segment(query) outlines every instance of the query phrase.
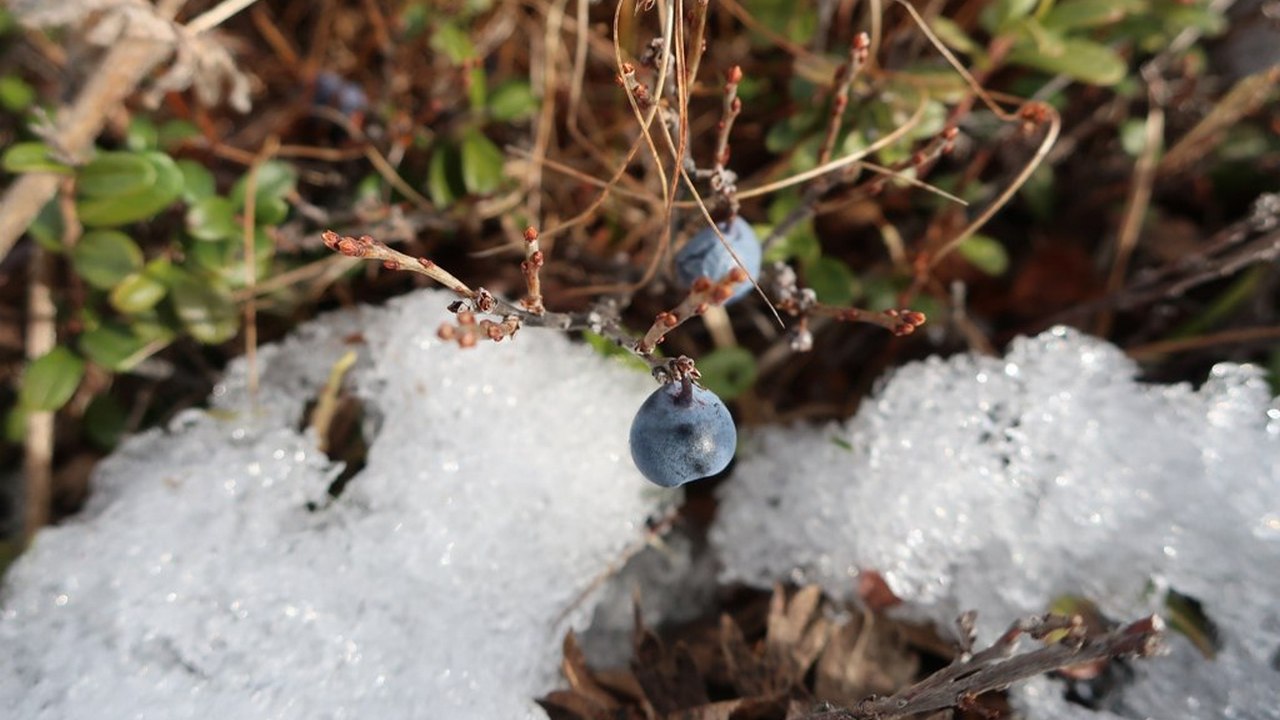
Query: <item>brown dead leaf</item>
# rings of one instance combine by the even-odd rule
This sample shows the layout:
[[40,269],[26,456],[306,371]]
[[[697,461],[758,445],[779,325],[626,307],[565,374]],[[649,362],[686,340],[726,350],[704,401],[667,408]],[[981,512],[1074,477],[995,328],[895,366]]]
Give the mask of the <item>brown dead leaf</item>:
[[801,680],[822,652],[831,634],[831,625],[821,614],[822,592],[818,586],[811,585],[798,591],[788,602],[785,591],[781,586],[775,586],[771,601],[767,627],[766,644],[768,651],[783,662],[793,683]]
[[903,637],[895,624],[870,611],[865,611],[837,629],[826,646],[818,663],[815,686],[815,695],[822,700],[839,704],[850,704],[869,695],[887,695],[913,682],[919,670],[919,656],[907,647]]
[[645,627],[637,604],[634,612],[635,628],[633,636],[633,657],[631,669],[647,701],[657,715],[666,716],[676,711],[705,705],[710,702],[705,685],[687,647],[680,641],[669,651],[658,637]]

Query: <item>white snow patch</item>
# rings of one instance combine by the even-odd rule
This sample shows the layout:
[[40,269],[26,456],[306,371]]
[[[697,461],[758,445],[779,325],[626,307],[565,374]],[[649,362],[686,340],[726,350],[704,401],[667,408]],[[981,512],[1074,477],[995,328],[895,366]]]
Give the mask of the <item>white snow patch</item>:
[[[262,400],[257,413],[248,411],[244,365],[238,363],[215,393],[215,411],[186,413],[168,429],[132,438],[96,472],[91,506],[78,518],[40,533],[32,549],[9,571],[0,610],[0,705],[14,718],[542,718],[532,698],[555,687],[561,638],[570,623],[581,626],[593,608],[587,602],[564,623],[556,620],[597,575],[643,534],[645,520],[674,495],[650,487],[632,466],[627,448],[628,424],[654,383],[552,333],[525,331],[514,341],[462,351],[434,337],[450,295],[422,292],[381,309],[354,310],[310,324],[285,343],[261,350]],[[378,424],[365,467],[336,502],[313,512],[339,468],[316,450],[313,438],[296,430],[304,409],[347,348],[362,356],[350,379]]]
[[[712,541],[725,563],[721,579],[765,586],[778,580],[819,583],[837,597],[850,597],[859,569],[878,569],[913,614],[949,627],[961,610],[978,609],[981,637],[988,641],[1014,618],[1044,611],[1060,595],[1086,596],[1116,621],[1159,611],[1167,588],[1197,598],[1220,633],[1222,646],[1214,661],[1205,660],[1182,635],[1171,634],[1171,656],[1135,662],[1136,679],[1108,702],[1110,711],[1128,718],[1280,718],[1280,452],[1280,412],[1257,368],[1219,365],[1203,387],[1143,385],[1133,380],[1138,369],[1116,347],[1060,328],[1014,344],[1005,359],[963,356],[902,367],[847,426],[765,430],[744,444],[734,477],[726,484]],[[1015,694],[1034,718],[1109,717],[1063,703],[1061,687],[1044,679]]]

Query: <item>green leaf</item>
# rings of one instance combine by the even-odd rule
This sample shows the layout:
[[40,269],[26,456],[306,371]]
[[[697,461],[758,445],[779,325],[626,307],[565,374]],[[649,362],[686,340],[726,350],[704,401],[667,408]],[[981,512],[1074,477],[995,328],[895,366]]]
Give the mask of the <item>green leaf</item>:
[[28,411],[56,411],[68,402],[84,377],[85,361],[66,347],[58,346],[29,364],[23,376],[19,394],[20,406]]
[[159,127],[157,138],[157,142],[160,147],[166,149],[172,149],[190,139],[199,137],[201,133],[197,126],[187,120],[170,120]]
[[0,76],[0,106],[10,113],[20,113],[29,108],[36,101],[36,93],[32,86],[20,77],[13,75]]
[[131,273],[113,288],[109,297],[111,305],[123,314],[135,314],[153,309],[163,299],[167,292],[167,287],[157,279],[144,272]]
[[140,362],[160,347],[159,342],[154,346],[146,340],[135,335],[129,328],[114,324],[106,324],[80,335],[79,346],[82,353],[98,366],[117,372],[129,372]]
[[1003,245],[992,237],[980,234],[974,234],[962,242],[957,248],[962,257],[972,265],[988,275],[999,276],[1005,273],[1009,265],[1009,258]]
[[86,437],[101,450],[111,450],[117,445],[124,432],[128,418],[125,410],[111,394],[103,394],[95,397],[87,406],[83,418],[83,425]]
[[[766,262],[786,261],[794,259],[803,267],[817,260],[821,255],[821,248],[811,220],[806,220],[795,225],[789,233],[772,244],[766,251],[764,257]],[[794,193],[780,193],[770,204],[768,210],[768,219],[774,225],[784,222],[789,215],[800,203],[800,197]],[[771,228],[766,231],[758,233],[761,238],[767,237],[772,232]]]
[[14,404],[6,414],[4,420],[4,437],[10,444],[19,445],[23,443],[26,427],[27,418],[29,413],[19,405]]
[[1125,153],[1135,158],[1141,154],[1146,145],[1146,123],[1144,119],[1132,118],[1123,122],[1119,129],[1119,135],[1121,146]]
[[[649,365],[634,354],[619,346],[609,339],[586,329],[583,333],[583,338],[596,352],[605,357],[612,358],[625,366],[647,374],[651,371]],[[655,353],[661,356],[660,350]]]
[[1056,48],[1054,53],[1045,52],[1031,45],[1018,45],[1011,51],[1007,59],[1011,62],[1055,74],[1063,74],[1086,83],[1102,86],[1114,85],[1125,77],[1128,67],[1126,61],[1108,46],[1079,38],[1070,37],[1062,39],[1060,48]]
[[731,400],[741,395],[753,386],[757,377],[757,363],[753,354],[741,347],[727,347],[715,350],[698,359],[697,367],[702,376],[701,383],[725,400]]
[[114,230],[94,230],[84,234],[71,251],[71,259],[76,272],[89,284],[100,289],[110,289],[127,276],[141,269],[144,261],[143,252],[129,236]]
[[443,23],[437,28],[432,37],[431,44],[432,49],[447,56],[453,64],[459,65],[475,56],[475,48],[465,31],[451,23]]
[[498,188],[503,180],[503,166],[504,158],[500,149],[479,131],[474,130],[467,133],[463,140],[461,150],[461,169],[464,185],[469,193],[480,195],[489,194]]
[[186,216],[187,231],[192,237],[202,241],[214,241],[232,238],[243,233],[235,214],[235,208],[229,199],[214,195],[198,199],[188,209]]
[[33,237],[40,246],[51,252],[61,254],[67,249],[63,242],[65,231],[65,225],[63,216],[56,199],[52,199],[46,203],[28,229],[28,233]]
[[14,144],[7,149],[0,161],[0,166],[7,172],[16,174],[21,173],[47,172],[68,175],[73,173],[73,168],[51,159],[51,152],[46,144],[39,142],[21,142]]
[[984,30],[993,35],[998,35],[1008,31],[1013,24],[1029,16],[1036,6],[1039,0],[995,0],[984,7],[979,17],[980,23]]
[[487,75],[483,66],[475,63],[470,69],[467,83],[469,106],[475,113],[482,113],[486,111],[487,93]]
[[216,194],[216,182],[211,172],[201,164],[193,160],[183,159],[176,163],[183,177],[183,199],[186,203],[191,204]]
[[939,16],[932,19],[930,23],[932,29],[944,45],[954,50],[967,54],[974,54],[981,51],[979,46],[957,23],[943,16]]
[[188,273],[179,273],[170,286],[170,298],[174,309],[188,334],[201,343],[216,344],[231,339],[238,331],[238,317],[236,307],[227,288],[212,278],[199,276]]
[[512,122],[522,120],[532,116],[538,107],[538,102],[526,80],[510,80],[498,86],[491,91],[488,100],[488,112],[491,119],[498,122]]
[[143,191],[153,186],[157,179],[157,168],[140,153],[130,152],[100,152],[90,162],[79,170],[77,182],[77,189],[80,194],[93,198],[118,198]]
[[144,116],[135,116],[128,127],[125,143],[130,150],[138,152],[158,149],[159,132],[155,124],[148,118]]
[[845,263],[835,258],[821,257],[807,266],[804,270],[806,284],[815,291],[820,302],[831,305],[840,306],[850,305],[860,292],[858,280]]
[[181,196],[184,180],[181,170],[168,155],[158,152],[148,152],[141,154],[155,171],[155,182],[136,192],[116,197],[92,197],[80,199],[77,203],[77,211],[80,220],[88,227],[114,227],[151,218],[167,208]]
[[456,147],[442,143],[437,145],[430,158],[428,167],[427,190],[434,204],[440,208],[447,208],[459,197],[463,196],[466,192],[461,173],[461,160]]
[[[286,197],[296,189],[297,171],[292,165],[279,161],[267,161],[258,167],[255,197],[255,225],[276,225],[282,223],[287,218],[289,207]],[[232,187],[230,198],[237,211],[243,211],[245,204],[245,193],[249,177],[247,173]]]
[[1140,0],[1065,0],[1054,5],[1041,19],[1041,24],[1047,29],[1060,31],[1090,28],[1108,24],[1121,20],[1130,13],[1143,11],[1145,3]]

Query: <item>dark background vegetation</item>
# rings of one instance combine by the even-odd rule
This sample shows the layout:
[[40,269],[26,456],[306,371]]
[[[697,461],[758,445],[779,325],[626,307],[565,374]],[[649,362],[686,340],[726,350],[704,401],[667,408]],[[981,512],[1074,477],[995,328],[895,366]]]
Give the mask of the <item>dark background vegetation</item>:
[[[98,15],[43,29],[24,28],[13,13],[0,11],[0,132],[6,185],[23,172],[54,172],[64,178],[57,196],[0,260],[0,383],[5,554],[13,555],[34,527],[75,512],[86,498],[90,469],[122,438],[203,402],[227,361],[328,309],[394,298],[426,280],[340,257],[322,247],[321,231],[371,235],[411,255],[428,257],[469,283],[516,299],[523,293],[521,232],[528,224],[550,231],[542,279],[548,308],[580,311],[601,298],[616,298],[637,334],[684,296],[672,281],[654,158],[642,146],[599,207],[576,225],[563,226],[595,201],[639,137],[637,121],[616,78],[613,4],[555,0],[261,0],[222,23],[213,39],[235,62],[207,98],[192,90],[135,94],[122,108],[111,108],[94,153],[69,158],[46,128],[98,69],[105,51],[88,41]],[[872,325],[817,324],[813,352],[793,354],[764,301],[754,296],[730,309],[731,332],[711,333],[697,320],[672,333],[662,350],[696,357],[711,386],[732,402],[740,426],[850,416],[886,369],[933,353],[998,352],[1009,339],[1066,322],[1127,348],[1150,381],[1200,381],[1216,361],[1255,362],[1280,376],[1280,272],[1280,135],[1280,7],[1272,0],[955,0],[914,5],[982,86],[1002,98],[1034,98],[1061,113],[1062,135],[1003,210],[939,262],[929,264],[972,217],[998,198],[1036,154],[1046,126],[1003,121],[992,114],[899,5],[856,1],[711,0],[700,73],[690,92],[690,153],[700,168],[710,164],[726,71],[737,64],[744,73],[729,165],[745,190],[815,167],[831,116],[834,77],[856,35],[880,18],[874,62],[856,78],[836,135],[837,158],[924,114],[903,139],[871,156],[881,166],[902,167],[948,125],[960,130],[952,152],[917,168],[923,179],[970,202],[966,209],[921,189],[865,172],[828,190],[818,202],[799,185],[742,201],[742,212],[763,234],[805,202],[815,211],[770,245],[765,257],[791,263],[825,303],[875,308],[909,306],[929,314],[928,325],[899,339]],[[633,63],[660,31],[655,10],[627,3],[618,13],[618,48]],[[48,489],[48,501],[22,519],[23,478]],[[672,213],[677,246],[702,222],[694,211]],[[707,491],[693,491],[690,516],[714,511]],[[216,5],[198,0],[180,9],[179,23]],[[248,113],[233,107],[238,82],[253,105]],[[52,317],[36,313],[43,292],[53,303]],[[33,333],[54,349],[32,350]]]

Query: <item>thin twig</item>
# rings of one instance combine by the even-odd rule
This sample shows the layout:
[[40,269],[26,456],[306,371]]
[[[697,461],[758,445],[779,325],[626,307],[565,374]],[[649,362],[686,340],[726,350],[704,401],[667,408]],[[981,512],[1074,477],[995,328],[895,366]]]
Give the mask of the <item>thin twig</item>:
[[[852,708],[821,712],[807,716],[807,720],[891,720],[954,707],[966,707],[983,693],[1006,688],[1019,681],[1066,667],[1119,657],[1148,657],[1160,652],[1164,623],[1159,616],[1152,615],[1098,637],[1088,638],[1081,619],[1048,615],[1015,622],[991,647],[976,653],[965,652],[954,663],[923,680],[887,698],[868,698]],[[1061,640],[1029,652],[1014,654],[1023,635],[1042,640],[1056,633],[1063,633]]]

